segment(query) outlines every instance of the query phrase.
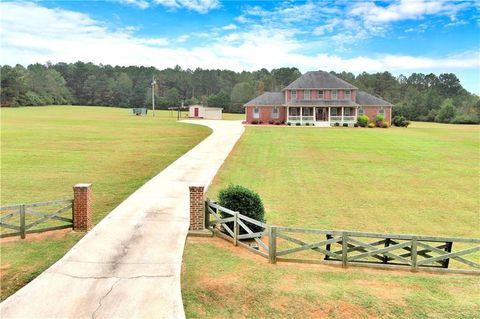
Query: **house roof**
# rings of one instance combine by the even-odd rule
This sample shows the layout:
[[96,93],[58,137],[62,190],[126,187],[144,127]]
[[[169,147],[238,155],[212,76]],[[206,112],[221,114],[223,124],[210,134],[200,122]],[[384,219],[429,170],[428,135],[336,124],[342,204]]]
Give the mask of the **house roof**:
[[392,104],[382,99],[363,91],[358,91],[356,97],[356,102],[361,105],[364,106],[392,106]]
[[284,90],[291,89],[356,89],[358,88],[349,83],[327,72],[323,71],[310,71],[301,76],[286,87],[285,86]]
[[268,106],[275,106],[283,105],[285,102],[285,97],[284,93],[280,92],[264,92],[264,93],[257,97],[244,104],[244,106],[259,106],[263,105]]

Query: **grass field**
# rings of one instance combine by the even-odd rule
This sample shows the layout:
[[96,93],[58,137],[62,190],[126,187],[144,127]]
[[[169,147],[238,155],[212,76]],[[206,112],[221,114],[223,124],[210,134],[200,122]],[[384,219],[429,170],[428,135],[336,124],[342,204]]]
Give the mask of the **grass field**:
[[[93,211],[93,219],[96,224],[111,210],[145,182],[210,134],[210,129],[202,126],[176,123],[176,117],[170,117],[169,111],[156,111],[156,118],[130,116],[125,109],[99,107],[48,107],[1,109],[1,205],[53,200],[73,197],[72,186],[80,181],[93,183],[94,200]],[[42,241],[21,241],[1,244],[1,298],[3,299],[40,273],[60,257],[80,238],[80,234],[71,233],[60,238],[54,238]]]
[[[267,223],[276,225],[331,229],[345,229],[372,232],[401,233],[448,236],[480,237],[480,183],[480,131],[479,126],[448,125],[414,122],[410,128],[370,129],[340,128],[321,129],[281,127],[249,127],[219,172],[209,191],[210,198],[217,198],[218,190],[231,183],[240,184],[257,191],[265,202]],[[478,277],[450,275],[411,274],[407,272],[331,268],[323,266],[280,263],[274,266],[268,264],[266,260],[218,239],[188,239],[186,247],[183,280],[183,294],[187,317],[242,318],[312,318],[320,317],[345,318],[476,318],[480,310],[480,282]]]
[[265,203],[268,222],[276,225],[321,228],[347,229],[360,231],[413,233],[429,235],[480,237],[479,217],[480,195],[479,173],[480,169],[480,126],[447,125],[426,123],[414,123],[410,128],[370,129],[338,128],[325,129],[278,127],[249,127],[223,166],[209,190],[209,196],[216,199],[219,189],[231,183],[241,184],[258,192]]
[[469,276],[413,274],[406,272],[383,271],[354,268],[346,270],[324,266],[299,264],[279,263],[275,265],[268,264],[264,259],[241,248],[235,247],[221,239],[207,239],[189,238],[184,256],[185,270],[182,279],[182,292],[187,318],[300,318],[421,318],[477,318],[480,311],[480,287],[478,277]]

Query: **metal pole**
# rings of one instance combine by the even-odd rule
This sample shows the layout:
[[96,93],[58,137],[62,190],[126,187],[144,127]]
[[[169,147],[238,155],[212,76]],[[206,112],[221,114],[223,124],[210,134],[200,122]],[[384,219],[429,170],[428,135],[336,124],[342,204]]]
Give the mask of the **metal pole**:
[[156,83],[154,75],[152,78],[152,105],[153,117],[155,117],[155,85]]

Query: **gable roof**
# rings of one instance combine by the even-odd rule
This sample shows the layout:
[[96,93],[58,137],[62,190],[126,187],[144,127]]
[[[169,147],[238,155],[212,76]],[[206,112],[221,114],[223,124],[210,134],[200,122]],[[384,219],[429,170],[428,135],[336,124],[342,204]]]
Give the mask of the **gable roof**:
[[293,89],[356,89],[358,88],[349,83],[327,72],[323,71],[310,71],[301,76],[286,87],[282,90]]
[[244,104],[244,106],[262,106],[260,105],[276,106],[283,105],[285,102],[285,97],[284,93],[280,92],[264,92],[264,93],[257,97]]
[[392,104],[382,99],[363,91],[358,91],[356,97],[356,102],[361,105],[364,106],[392,106]]

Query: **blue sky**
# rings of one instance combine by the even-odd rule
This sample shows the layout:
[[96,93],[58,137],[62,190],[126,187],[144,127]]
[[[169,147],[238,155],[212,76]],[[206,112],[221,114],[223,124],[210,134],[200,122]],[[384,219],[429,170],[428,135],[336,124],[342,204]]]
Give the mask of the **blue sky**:
[[0,63],[5,64],[44,62],[74,62],[78,60],[117,65],[152,65],[158,68],[172,67],[177,64],[185,68],[224,68],[238,71],[265,68],[270,69],[285,66],[297,66],[302,72],[321,69],[329,71],[374,72],[389,71],[396,75],[415,72],[430,73],[455,72],[468,90],[478,94],[480,90],[480,9],[479,2],[469,1],[400,0],[382,1],[234,1],[208,0],[112,0],[108,1],[35,1],[31,2],[3,1],[0,5]]

